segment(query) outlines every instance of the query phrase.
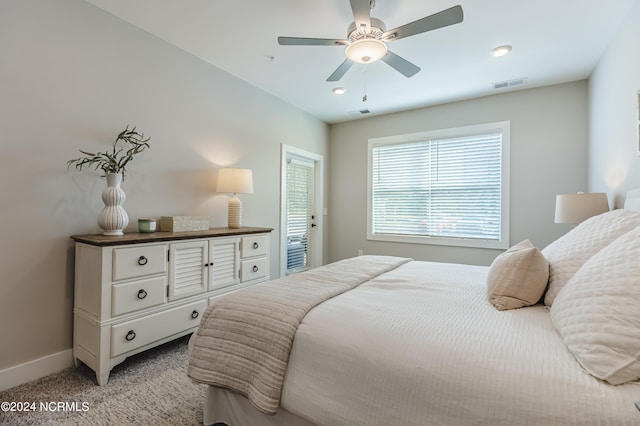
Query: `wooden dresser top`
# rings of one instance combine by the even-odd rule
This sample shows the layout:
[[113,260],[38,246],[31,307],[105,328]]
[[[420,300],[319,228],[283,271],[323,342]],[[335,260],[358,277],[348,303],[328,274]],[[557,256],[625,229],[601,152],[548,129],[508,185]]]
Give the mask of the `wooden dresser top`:
[[138,233],[126,233],[121,236],[105,236],[100,234],[74,235],[70,237],[77,242],[83,243],[96,246],[110,246],[169,241],[194,239],[199,238],[207,238],[229,236],[235,236],[260,233],[269,233],[274,229],[270,228],[249,227],[233,228],[212,228],[202,231],[168,232]]

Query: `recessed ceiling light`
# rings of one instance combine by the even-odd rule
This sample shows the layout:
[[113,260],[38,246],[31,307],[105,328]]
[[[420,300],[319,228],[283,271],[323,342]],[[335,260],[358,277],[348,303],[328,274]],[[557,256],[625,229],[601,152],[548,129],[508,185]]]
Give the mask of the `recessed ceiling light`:
[[344,87],[336,87],[332,89],[332,91],[334,94],[341,95],[345,93],[346,91]]
[[499,57],[504,56],[510,53],[512,49],[512,46],[508,45],[501,45],[491,50],[491,54],[495,57]]

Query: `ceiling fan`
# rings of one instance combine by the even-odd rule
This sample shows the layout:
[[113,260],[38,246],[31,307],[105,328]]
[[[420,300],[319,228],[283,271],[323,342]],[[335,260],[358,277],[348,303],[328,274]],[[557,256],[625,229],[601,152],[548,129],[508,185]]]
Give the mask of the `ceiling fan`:
[[459,23],[463,21],[463,11],[461,6],[457,5],[391,30],[387,30],[384,22],[379,19],[371,17],[371,12],[375,5],[375,0],[350,0],[355,21],[348,27],[346,39],[332,39],[289,37],[278,37],[278,44],[283,45],[333,46],[346,46],[345,53],[347,57],[337,69],[327,78],[328,82],[339,81],[355,62],[366,64],[374,62],[380,59],[405,76],[410,77],[421,71],[419,67],[387,49],[387,43],[392,41]]

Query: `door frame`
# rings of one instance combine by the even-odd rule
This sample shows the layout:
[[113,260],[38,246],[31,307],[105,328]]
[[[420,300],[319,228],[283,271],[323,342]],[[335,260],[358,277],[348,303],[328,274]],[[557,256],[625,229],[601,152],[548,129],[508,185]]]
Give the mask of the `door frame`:
[[285,144],[281,144],[281,174],[280,181],[281,185],[280,192],[280,235],[279,239],[280,247],[280,254],[279,258],[280,268],[280,277],[286,276],[287,266],[287,235],[286,231],[287,227],[286,219],[287,169],[287,156],[292,155],[306,159],[314,163],[314,185],[315,187],[314,212],[316,228],[312,244],[311,268],[323,265],[323,239],[324,229],[323,222],[324,188],[323,171],[324,160],[322,155],[317,154],[295,147]]

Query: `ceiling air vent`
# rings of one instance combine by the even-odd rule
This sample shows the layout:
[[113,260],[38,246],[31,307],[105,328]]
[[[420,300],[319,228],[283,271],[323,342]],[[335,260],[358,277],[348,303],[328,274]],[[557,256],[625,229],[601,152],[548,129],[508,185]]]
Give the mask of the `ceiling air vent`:
[[495,89],[499,89],[513,86],[525,84],[527,80],[527,77],[521,77],[523,78],[519,78],[506,81],[498,82],[493,84],[494,88]]
[[365,109],[361,110],[355,110],[349,111],[349,114],[352,115],[360,115],[369,114],[371,110]]

